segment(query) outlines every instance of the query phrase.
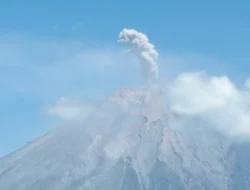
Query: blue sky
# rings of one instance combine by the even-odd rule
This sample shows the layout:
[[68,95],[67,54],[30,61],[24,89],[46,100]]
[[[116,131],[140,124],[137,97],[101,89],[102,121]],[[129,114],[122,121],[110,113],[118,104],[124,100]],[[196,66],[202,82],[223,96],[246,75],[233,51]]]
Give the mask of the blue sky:
[[[0,8],[0,85],[1,89],[0,100],[0,157],[18,148],[27,142],[52,129],[58,123],[44,115],[43,108],[57,101],[61,96],[74,97],[96,97],[101,98],[107,95],[113,90],[126,85],[135,86],[139,84],[138,69],[132,60],[124,58],[121,52],[123,48],[117,43],[118,34],[124,27],[133,28],[147,34],[151,42],[155,44],[156,48],[160,53],[160,59],[159,63],[161,75],[167,78],[175,75],[181,71],[205,70],[216,75],[225,74],[229,76],[237,83],[242,81],[249,76],[250,68],[250,14],[249,10],[250,2],[245,0],[239,2],[222,0],[218,2],[214,0],[204,2],[192,0],[188,1],[150,1],[146,0],[108,1],[87,0],[83,1],[78,0],[72,1],[33,1],[29,0],[21,1],[2,1]],[[127,73],[131,73],[131,77],[127,77]]]

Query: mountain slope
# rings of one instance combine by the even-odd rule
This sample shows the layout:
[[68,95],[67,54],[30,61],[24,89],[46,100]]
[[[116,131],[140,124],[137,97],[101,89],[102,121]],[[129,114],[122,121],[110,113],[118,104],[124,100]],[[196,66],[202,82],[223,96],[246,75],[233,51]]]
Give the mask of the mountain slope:
[[80,124],[60,127],[50,133],[43,136],[10,155],[0,159],[0,187],[4,190],[53,190],[57,189],[64,190],[142,190],[189,189],[206,190],[249,189],[250,165],[248,163],[249,153],[245,150],[249,150],[249,144],[242,145],[234,143],[214,130],[198,118],[179,116],[170,112],[163,103],[163,90],[155,88],[150,90],[134,89],[126,88],[116,92],[101,106],[94,110],[92,114]]

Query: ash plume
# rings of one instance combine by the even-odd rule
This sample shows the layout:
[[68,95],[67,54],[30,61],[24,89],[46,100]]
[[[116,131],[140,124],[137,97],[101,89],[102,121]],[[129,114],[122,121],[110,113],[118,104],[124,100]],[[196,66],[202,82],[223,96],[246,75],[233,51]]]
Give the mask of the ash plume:
[[133,29],[129,29],[125,28],[120,32],[118,42],[123,43],[129,45],[130,49],[129,50],[132,54],[136,55],[140,62],[142,71],[143,81],[147,84],[152,83],[156,81],[158,77],[158,66],[156,62],[158,55],[157,51],[156,51],[154,46],[151,42],[150,44],[148,37],[144,34]]

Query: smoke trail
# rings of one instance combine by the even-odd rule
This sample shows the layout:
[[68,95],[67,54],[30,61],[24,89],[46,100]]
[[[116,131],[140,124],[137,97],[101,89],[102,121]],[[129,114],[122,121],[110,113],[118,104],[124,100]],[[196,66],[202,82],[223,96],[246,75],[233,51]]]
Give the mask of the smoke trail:
[[133,29],[129,29],[125,28],[120,33],[118,42],[122,43],[127,44],[130,46],[130,52],[136,55],[139,59],[141,64],[143,79],[146,84],[151,83],[156,81],[158,77],[158,66],[156,62],[158,55],[157,51],[154,49],[154,45],[150,43],[148,37],[144,34]]

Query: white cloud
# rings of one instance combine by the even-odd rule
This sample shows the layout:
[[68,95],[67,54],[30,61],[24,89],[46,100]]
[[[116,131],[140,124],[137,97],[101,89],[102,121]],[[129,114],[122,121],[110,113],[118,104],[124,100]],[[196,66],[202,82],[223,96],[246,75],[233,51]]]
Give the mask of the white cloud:
[[61,120],[61,121],[74,122],[80,122],[84,120],[88,115],[92,113],[92,112],[95,108],[96,105],[89,103],[88,103],[81,101],[70,99],[63,97],[58,100],[58,102],[54,105],[49,107],[45,110],[47,114],[51,116]]
[[201,127],[207,123],[221,132],[232,137],[241,138],[250,137],[250,92],[245,89],[241,89],[231,82],[229,78],[225,76],[210,76],[203,72],[199,72],[197,73],[182,73],[172,82],[168,88],[168,100],[170,103],[172,110],[188,117],[198,116],[205,123],[200,123]]

